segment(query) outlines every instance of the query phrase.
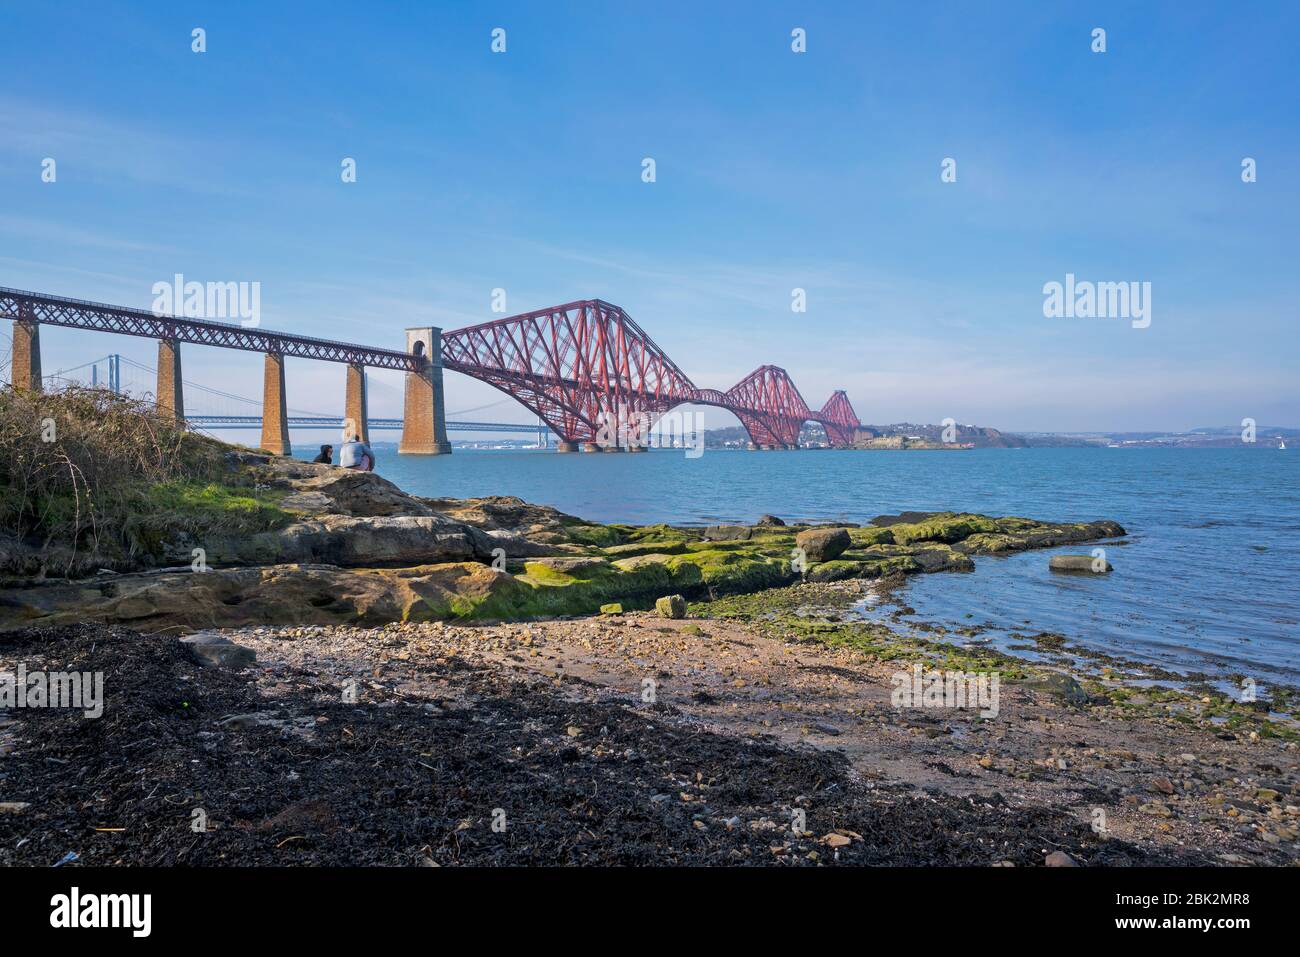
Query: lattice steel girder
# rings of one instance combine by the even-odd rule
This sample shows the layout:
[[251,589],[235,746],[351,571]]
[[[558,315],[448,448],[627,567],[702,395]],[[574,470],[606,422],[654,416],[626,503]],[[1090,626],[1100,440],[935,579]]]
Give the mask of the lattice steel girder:
[[785,370],[773,365],[764,365],[752,372],[725,393],[731,402],[740,407],[760,411],[769,415],[801,422],[811,417],[809,408]]
[[427,361],[399,351],[375,349],[348,343],[302,336],[219,322],[157,315],[149,311],[45,295],[0,287],[0,318],[23,319],[53,325],[157,339],[166,339],[211,346],[345,363],[359,363],[369,367],[419,372]]
[[861,424],[844,390],[836,390],[815,417],[824,427],[831,444],[841,446],[851,444],[856,430],[860,428]]
[[583,300],[445,333],[443,340],[444,367],[485,380],[516,398],[540,416],[566,441],[594,441],[603,422],[616,421],[622,409],[634,414],[665,409],[693,399],[696,390],[688,377],[621,308],[600,300]]
[[751,441],[758,445],[797,446],[799,433],[803,423],[812,416],[810,410],[785,370],[773,365],[764,365],[755,370],[726,392],[726,397],[732,410],[743,409],[751,413],[747,416],[738,415],[751,437]]
[[444,333],[443,366],[488,382],[535,412],[566,442],[595,441],[604,423],[634,420],[643,413],[653,416],[685,403],[717,406],[735,413],[756,444],[795,446],[804,421],[822,421],[832,444],[848,444],[857,421],[844,393],[836,393],[820,413],[811,411],[784,369],[770,365],[760,367],[727,392],[696,388],[689,378],[622,309],[602,300],[581,300]]

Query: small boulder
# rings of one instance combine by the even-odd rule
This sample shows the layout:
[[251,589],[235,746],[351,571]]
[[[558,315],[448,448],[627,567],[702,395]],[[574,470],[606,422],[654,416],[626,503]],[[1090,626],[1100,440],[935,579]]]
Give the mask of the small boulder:
[[1113,567],[1104,558],[1095,558],[1090,555],[1057,555],[1049,558],[1049,568],[1053,571],[1071,573],[1081,573],[1104,574],[1113,571]]
[[760,527],[784,527],[787,523],[779,517],[769,514],[764,514],[758,518],[756,525]]
[[1075,867],[1080,866],[1069,855],[1061,851],[1055,851],[1045,856],[1045,865],[1048,867]]
[[1034,679],[1027,682],[1028,687],[1044,692],[1070,705],[1077,707],[1082,707],[1088,705],[1090,699],[1086,690],[1070,675],[1058,673],[1051,673],[1040,678]]
[[250,648],[236,644],[218,634],[202,632],[179,639],[191,656],[200,666],[238,670],[251,666],[256,662],[256,653]]
[[623,606],[618,602],[604,604],[600,606],[600,613],[604,615],[621,615],[623,612]]
[[658,598],[655,607],[658,614],[662,617],[672,619],[681,619],[686,617],[686,602],[683,596],[675,594]]
[[796,537],[796,546],[802,550],[809,562],[821,562],[833,560],[850,547],[852,539],[844,528],[814,528],[799,533]]

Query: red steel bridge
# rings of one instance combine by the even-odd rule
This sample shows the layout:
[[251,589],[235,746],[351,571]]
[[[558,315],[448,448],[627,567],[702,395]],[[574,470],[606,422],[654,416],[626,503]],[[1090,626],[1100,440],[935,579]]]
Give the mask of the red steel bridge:
[[804,422],[821,422],[831,445],[848,446],[860,424],[844,391],[836,391],[819,411],[811,410],[784,369],[771,365],[761,366],[727,391],[698,388],[671,358],[619,307],[601,300],[583,300],[444,333],[441,342],[443,367],[487,381],[537,413],[565,443],[597,443],[602,424],[612,420],[648,417],[651,421],[678,405],[690,403],[724,408],[738,416],[755,446],[795,448]]
[[364,437],[367,433],[364,368],[399,369],[407,374],[401,452],[432,453],[448,451],[441,376],[444,368],[486,381],[533,411],[560,437],[559,451],[636,449],[639,444],[613,423],[653,422],[678,405],[695,404],[724,408],[737,416],[756,448],[797,448],[801,428],[809,421],[821,424],[832,447],[849,446],[860,423],[844,391],[835,391],[819,410],[811,410],[784,368],[764,364],[726,391],[698,388],[674,361],[619,307],[601,300],[582,300],[447,332],[433,327],[407,329],[406,350],[387,350],[209,320],[187,319],[141,310],[0,287],[0,317],[14,321],[12,384],[19,388],[41,388],[39,330],[42,324],[152,338],[159,342],[157,403],[183,419],[180,344],[185,343],[264,353],[263,448],[289,454],[283,358],[293,356],[347,364],[345,418]]

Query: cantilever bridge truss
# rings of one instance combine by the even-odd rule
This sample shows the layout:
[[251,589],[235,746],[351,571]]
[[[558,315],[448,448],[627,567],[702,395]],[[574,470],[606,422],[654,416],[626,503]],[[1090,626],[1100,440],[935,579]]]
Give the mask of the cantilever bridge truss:
[[[761,366],[725,392],[698,387],[620,307],[593,298],[442,333],[441,366],[490,383],[539,415],[564,442],[607,442],[611,423],[651,423],[678,405],[695,404],[726,408],[738,417],[756,446],[795,448],[805,422],[821,423],[832,446],[850,445],[860,423],[844,391],[835,391],[819,411],[810,409],[784,369],[773,365]],[[44,324],[234,349],[420,373],[430,360],[419,355],[218,322],[160,316],[144,310],[52,296],[0,287],[0,317],[33,327]]]
[[860,423],[844,391],[836,391],[820,410],[811,410],[784,369],[771,365],[761,366],[727,391],[700,389],[620,307],[600,300],[583,300],[444,333],[442,341],[443,367],[486,381],[513,397],[540,416],[563,441],[594,442],[615,422],[654,420],[676,406],[690,403],[724,408],[737,415],[755,445],[796,448],[801,427],[808,421],[821,423],[832,446],[849,445]]

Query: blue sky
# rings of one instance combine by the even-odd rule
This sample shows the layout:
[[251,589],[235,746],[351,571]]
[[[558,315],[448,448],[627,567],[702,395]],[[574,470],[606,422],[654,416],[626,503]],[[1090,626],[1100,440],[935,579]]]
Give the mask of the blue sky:
[[[453,328],[489,319],[492,289],[505,288],[511,313],[593,296],[621,304],[702,387],[726,388],[765,361],[786,366],[812,407],[844,387],[864,422],[960,420],[1012,430],[1185,428],[1255,418],[1262,424],[1300,425],[1295,262],[1300,14],[1294,4],[860,4],[702,3],[336,4],[170,3],[29,5],[0,5],[0,285],[149,307],[152,284],[180,272],[193,281],[260,281],[264,327],[400,347],[403,327],[431,323]],[[1044,318],[1042,285],[1070,273],[1089,280],[1152,282],[1152,322]],[[186,376],[239,394],[258,395],[262,364],[248,353],[187,349]],[[44,342],[47,371],[114,350],[153,365],[151,342],[49,329]],[[342,408],[342,367],[290,360],[290,406],[327,412]],[[489,387],[453,374],[446,385],[451,411],[499,400]],[[372,414],[399,411],[400,379],[372,376]],[[524,422],[529,414],[508,401],[476,416]],[[1242,157],[1257,159],[1258,183],[1241,183]],[[358,182],[340,182],[341,158],[356,158]],[[192,28],[207,29],[207,53],[190,52]],[[808,53],[790,51],[792,28],[806,28]],[[808,312],[791,313],[792,288],[807,289]],[[507,53],[490,52],[492,28],[507,30]],[[1107,29],[1107,52],[1090,52],[1092,28]],[[957,183],[939,181],[944,157],[957,160]],[[57,183],[40,181],[43,158],[57,159]],[[640,180],[645,156],[656,159],[657,182]]]

